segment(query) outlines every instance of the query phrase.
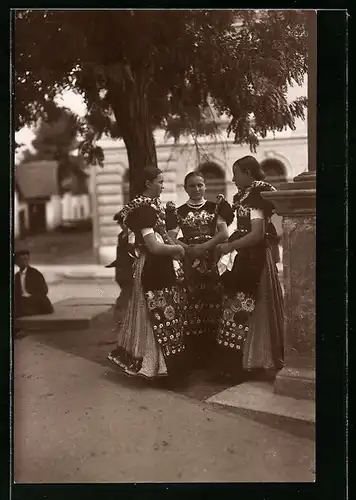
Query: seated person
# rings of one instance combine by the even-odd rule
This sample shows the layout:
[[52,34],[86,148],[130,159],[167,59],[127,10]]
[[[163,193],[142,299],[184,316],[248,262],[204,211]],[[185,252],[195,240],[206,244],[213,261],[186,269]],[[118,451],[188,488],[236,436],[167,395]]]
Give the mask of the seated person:
[[53,313],[53,307],[51,302],[47,296],[48,288],[44,277],[42,273],[29,265],[29,260],[30,252],[26,250],[15,251],[15,264],[19,267],[19,271],[15,274],[14,285],[14,306],[15,318],[32,315],[49,314]]

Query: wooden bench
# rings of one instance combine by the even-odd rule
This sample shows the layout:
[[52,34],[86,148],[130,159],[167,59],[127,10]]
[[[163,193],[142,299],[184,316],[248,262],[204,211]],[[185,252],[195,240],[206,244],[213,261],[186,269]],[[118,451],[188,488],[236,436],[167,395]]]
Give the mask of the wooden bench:
[[71,298],[59,301],[54,304],[54,313],[47,315],[36,315],[19,318],[15,320],[15,328],[28,331],[41,331],[78,330],[86,329],[101,315],[109,311],[114,306],[115,302],[115,298]]

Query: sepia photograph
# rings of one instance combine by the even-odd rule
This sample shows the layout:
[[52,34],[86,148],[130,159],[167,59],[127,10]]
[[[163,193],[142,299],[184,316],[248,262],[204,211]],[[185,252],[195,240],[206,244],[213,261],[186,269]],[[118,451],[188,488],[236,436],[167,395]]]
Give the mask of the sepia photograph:
[[12,349],[13,354],[12,481],[17,484],[114,483],[312,483],[316,481],[315,440],[315,319],[317,112],[317,10],[231,10],[167,9],[65,10],[13,9],[12,18],[13,213],[13,316]]

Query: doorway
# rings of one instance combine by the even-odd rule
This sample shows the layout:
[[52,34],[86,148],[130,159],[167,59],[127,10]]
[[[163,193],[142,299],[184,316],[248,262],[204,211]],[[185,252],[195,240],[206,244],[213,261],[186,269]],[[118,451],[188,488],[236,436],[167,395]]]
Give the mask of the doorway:
[[26,237],[27,230],[26,223],[26,214],[24,209],[22,210],[20,210],[18,214],[19,228],[19,238],[21,239]]
[[29,210],[29,235],[35,235],[40,234],[46,232],[47,228],[46,221],[46,204],[45,200],[40,202],[29,202],[28,206]]

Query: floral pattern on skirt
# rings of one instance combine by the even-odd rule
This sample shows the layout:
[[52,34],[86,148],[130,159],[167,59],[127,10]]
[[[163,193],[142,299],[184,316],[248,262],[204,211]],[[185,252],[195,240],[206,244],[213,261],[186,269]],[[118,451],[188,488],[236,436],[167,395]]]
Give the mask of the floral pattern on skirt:
[[183,307],[184,333],[188,336],[199,336],[206,333],[209,330],[214,330],[216,333],[217,324],[221,313],[222,291],[220,283],[216,282],[207,282],[205,283],[200,283],[190,284],[189,288],[189,292],[186,303]]
[[249,331],[247,324],[248,319],[251,313],[255,308],[255,299],[250,295],[243,292],[239,292],[233,297],[225,297],[223,305],[223,311],[219,326],[217,338],[218,344],[224,347],[242,351]]
[[149,291],[145,294],[154,334],[158,343],[160,346],[165,357],[184,352],[185,346],[182,330],[182,323],[180,314],[182,305],[184,290],[178,286],[174,286],[169,288],[165,288],[161,290]]
[[186,336],[190,337],[211,334],[216,335],[217,326],[220,318],[222,302],[222,288],[217,271],[213,252],[206,252],[204,255],[196,259],[185,258],[185,270],[187,294],[186,301],[183,307],[184,332]]

